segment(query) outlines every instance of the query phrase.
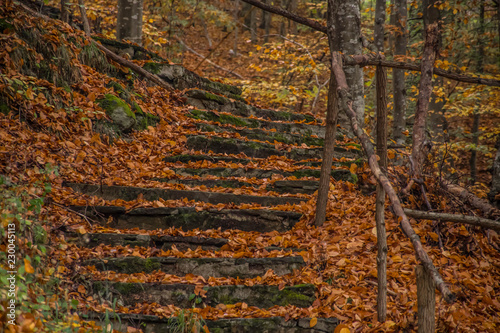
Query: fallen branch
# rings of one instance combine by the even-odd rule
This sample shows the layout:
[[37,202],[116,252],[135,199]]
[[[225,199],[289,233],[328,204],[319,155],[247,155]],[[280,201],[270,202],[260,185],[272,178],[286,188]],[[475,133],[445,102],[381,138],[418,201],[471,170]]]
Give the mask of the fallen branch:
[[404,208],[405,215],[418,219],[435,220],[439,220],[447,222],[451,222],[462,223],[480,227],[495,230],[500,232],[500,222],[480,217],[463,215],[444,213],[438,213],[423,211],[413,210]]
[[398,197],[395,191],[387,177],[382,172],[377,161],[377,156],[375,155],[373,146],[367,136],[359,125],[355,111],[353,110],[352,101],[346,81],[345,74],[338,60],[333,55],[332,60],[332,69],[334,72],[338,88],[338,93],[341,104],[341,108],[350,119],[353,130],[356,135],[359,139],[367,156],[370,167],[374,175],[385,190],[392,204],[394,211],[400,222],[402,230],[412,243],[417,258],[426,268],[446,302],[452,304],[455,299],[455,295],[451,293],[430,258],[425,251],[421,243],[418,235],[416,234],[411,226],[408,218],[404,212]]
[[199,57],[213,66],[218,69],[226,72],[233,75],[242,80],[245,80],[245,78],[239,74],[233,71],[220,66],[211,61],[201,54],[197,52],[185,44],[181,39],[177,38],[176,38],[180,44],[190,52]]
[[464,202],[469,204],[474,208],[482,211],[484,215],[490,218],[495,218],[495,219],[500,217],[500,210],[496,208],[488,202],[484,200],[479,198],[473,194],[468,191],[464,188],[457,185],[449,184],[444,184],[443,182],[442,186],[445,190],[458,197]]

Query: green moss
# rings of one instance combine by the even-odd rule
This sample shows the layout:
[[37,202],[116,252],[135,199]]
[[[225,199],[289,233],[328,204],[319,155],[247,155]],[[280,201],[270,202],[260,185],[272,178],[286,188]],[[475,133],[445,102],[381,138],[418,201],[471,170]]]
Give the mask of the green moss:
[[311,146],[323,146],[324,144],[324,139],[320,138],[314,138],[310,136],[306,136],[304,137],[303,138],[303,142],[308,145]]
[[204,98],[207,100],[211,100],[216,102],[220,104],[225,104],[227,101],[228,100],[220,96],[207,92],[204,93]]
[[314,177],[319,178],[320,176],[320,170],[307,169],[303,169],[301,170],[297,170],[293,172],[293,176],[298,177],[296,178],[310,177]]
[[119,98],[111,94],[106,94],[103,99],[101,99],[97,100],[99,106],[105,110],[107,114],[120,107],[124,109],[124,111],[129,117],[136,118],[135,114],[131,110],[129,106],[126,102]]
[[150,72],[154,74],[159,74],[163,67],[163,64],[156,62],[147,62],[143,65],[143,69]]
[[127,296],[125,295],[133,294],[144,291],[144,287],[139,283],[114,283],[112,288],[122,295]]
[[314,120],[316,119],[312,116],[308,115],[304,115],[305,118],[307,123],[312,122],[316,121]]
[[230,115],[224,114],[223,114],[219,117],[221,125],[222,124],[231,124],[236,126],[245,127],[249,124],[248,123],[240,118],[235,117]]

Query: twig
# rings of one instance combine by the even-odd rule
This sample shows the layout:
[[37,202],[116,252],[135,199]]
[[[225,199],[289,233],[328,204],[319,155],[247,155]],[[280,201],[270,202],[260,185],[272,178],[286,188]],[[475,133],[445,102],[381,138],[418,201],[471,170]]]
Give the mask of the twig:
[[405,214],[411,217],[419,219],[436,220],[451,222],[462,223],[489,229],[500,231],[500,222],[484,218],[472,216],[454,214],[442,213],[438,213],[422,211],[408,209],[404,208]]
[[245,80],[245,78],[241,76],[241,75],[237,73],[220,66],[207,59],[207,58],[191,48],[184,43],[181,39],[176,36],[174,36],[175,40],[176,38],[180,44],[190,52],[201,58],[202,58],[207,62],[216,68],[226,72],[233,75],[242,80]]

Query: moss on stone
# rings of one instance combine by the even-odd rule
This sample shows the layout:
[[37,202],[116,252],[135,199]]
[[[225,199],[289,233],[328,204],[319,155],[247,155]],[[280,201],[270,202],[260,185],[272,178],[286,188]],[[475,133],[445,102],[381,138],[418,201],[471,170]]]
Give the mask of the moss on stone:
[[163,66],[163,64],[156,62],[147,62],[143,65],[143,69],[150,72],[154,74],[158,74],[160,73]]
[[222,97],[208,92],[204,92],[204,98],[207,100],[211,100],[216,102],[220,104],[225,104],[227,101],[228,100]]
[[122,295],[125,296],[132,294],[136,294],[136,293],[144,291],[144,287],[139,283],[114,283],[112,288]]
[[128,104],[124,101],[118,97],[111,94],[106,94],[103,99],[96,100],[101,108],[103,108],[108,115],[114,111],[112,110],[114,110],[120,107],[123,108],[124,111],[129,117],[136,118],[135,114],[131,110]]

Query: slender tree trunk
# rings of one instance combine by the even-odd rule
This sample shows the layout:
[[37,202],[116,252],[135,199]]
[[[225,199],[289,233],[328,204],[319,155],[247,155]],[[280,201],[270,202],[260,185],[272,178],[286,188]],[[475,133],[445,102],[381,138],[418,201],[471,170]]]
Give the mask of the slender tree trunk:
[[[289,33],[294,34],[292,35],[297,35],[297,23],[292,20],[289,20],[288,23],[288,29]],[[293,13],[296,13],[298,8],[298,0],[289,0],[289,11]]]
[[143,5],[143,0],[118,0],[118,16],[117,21],[116,34],[117,40],[128,40],[135,43],[142,45],[142,27]]
[[492,179],[492,183],[490,192],[488,195],[490,202],[498,208],[500,208],[500,197],[498,198],[496,197],[500,195],[500,137],[499,135],[497,142],[497,152],[493,162]]
[[69,13],[67,3],[68,0],[62,0],[60,1],[61,13],[61,20],[66,23],[70,22],[69,21]]
[[375,14],[374,37],[374,43],[376,48],[378,52],[384,52],[384,30],[386,15],[386,0],[377,0],[375,7]]
[[[417,103],[417,109],[415,115],[412,152],[413,172],[414,178],[420,178],[421,172],[431,143],[426,140],[426,121],[428,113],[429,102],[433,88],[432,83],[433,69],[438,50],[439,32],[439,28],[437,23],[433,23],[427,27],[425,34],[425,40],[424,53],[422,58],[421,71],[421,77],[419,87],[419,93]],[[406,190],[413,185],[411,181]]]
[[[316,213],[315,222],[316,226],[322,226],[326,218],[326,212],[332,165],[334,152],[336,132],[336,127],[338,115],[337,87],[333,72],[331,70],[329,85],[327,106],[326,127],[325,140],[320,178],[316,208]],[[328,0],[327,19],[327,33],[329,41],[330,52],[332,57],[336,54],[340,47],[337,36],[339,32],[336,12],[337,6],[336,0]]]
[[236,57],[238,54],[238,34],[239,30],[238,23],[238,16],[240,4],[240,2],[239,0],[235,0],[233,16],[235,22],[234,33],[234,40],[233,53],[233,57]]
[[[477,98],[476,106],[473,113],[473,123],[471,132],[473,136],[472,141],[473,147],[471,152],[470,165],[471,184],[474,185],[476,181],[477,175],[477,148],[479,144],[479,129],[480,119],[479,106],[481,101],[480,98]],[[484,0],[480,2],[480,7],[479,26],[477,42],[477,61],[476,70],[477,74],[483,74],[483,60],[485,56],[484,43],[483,38],[485,31],[485,26],[484,15],[485,13]]]
[[[328,20],[327,31],[329,42],[330,52],[336,55],[340,51],[346,54],[361,54],[362,48],[360,34],[360,21],[359,4],[357,0],[328,0]],[[335,134],[336,128],[328,128],[333,126],[333,121],[327,125],[327,132],[333,133],[332,139],[327,143],[325,139],[324,156],[320,178],[320,187],[318,194],[315,224],[320,227],[325,221],[329,185],[335,138]],[[348,82],[352,88],[351,92],[353,99],[353,104],[358,115],[359,119],[363,119],[364,111],[364,99],[363,74],[361,68],[357,66],[346,66],[345,71]]]
[[337,125],[338,113],[337,91],[336,82],[333,76],[333,72],[331,72],[329,84],[326,121],[326,128],[324,148],[322,159],[322,165],[320,173],[320,180],[318,192],[318,196],[316,206],[316,213],[315,222],[316,226],[322,226],[326,219],[326,211],[328,200],[328,194],[329,190],[334,151]]
[[[379,182],[377,183],[376,196],[376,219],[377,241],[378,248],[377,257],[378,286],[377,305],[378,322],[385,322],[387,314],[387,245],[385,221],[385,191]],[[385,69],[381,66],[376,66],[376,101],[377,123],[376,139],[377,149],[381,171],[385,173],[387,168],[387,107],[386,92],[387,78]],[[384,33],[386,5],[386,0],[376,0],[375,17],[374,42],[378,52],[382,54],[384,51]]]
[[[393,68],[393,93],[394,97],[393,108],[394,111],[393,118],[392,137],[397,145],[403,145],[405,141],[405,137],[403,133],[406,129],[406,94],[405,71],[402,69]],[[393,20],[396,27],[395,38],[394,36],[395,43],[394,56],[406,56],[407,42],[408,42],[407,35],[407,0],[395,0],[393,8]]]
[[[361,27],[359,1],[353,0],[335,0],[336,8],[336,28],[340,31],[335,35],[336,40],[334,42],[340,46],[340,50],[343,54],[350,55],[357,55],[362,53],[361,32]],[[361,67],[357,66],[344,66],[348,87],[349,85],[353,100],[353,105],[361,125],[364,124],[364,110],[365,106],[364,97],[364,90],[363,71]],[[341,123],[349,124],[349,121],[344,114],[340,114]]]
[[434,282],[430,276],[428,271],[423,265],[417,265],[415,269],[416,272],[417,288],[418,323],[418,333],[424,333],[435,332],[435,286]]

